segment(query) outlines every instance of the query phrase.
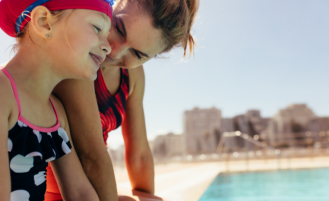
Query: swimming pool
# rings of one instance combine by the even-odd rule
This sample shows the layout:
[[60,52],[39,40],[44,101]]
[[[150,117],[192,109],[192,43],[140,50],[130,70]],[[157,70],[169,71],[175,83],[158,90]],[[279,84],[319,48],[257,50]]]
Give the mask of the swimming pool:
[[316,201],[329,200],[329,168],[323,168],[321,169],[287,170],[277,171],[227,174],[219,174],[200,199],[199,201],[280,201],[284,200],[295,201]]

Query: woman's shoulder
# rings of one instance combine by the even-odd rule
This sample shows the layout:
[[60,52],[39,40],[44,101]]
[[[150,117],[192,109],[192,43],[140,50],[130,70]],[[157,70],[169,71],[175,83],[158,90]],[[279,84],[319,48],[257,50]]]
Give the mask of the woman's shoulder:
[[140,66],[135,68],[129,69],[128,68],[129,77],[132,77],[140,79],[143,78],[144,80],[144,70],[143,65]]
[[141,64],[141,66],[131,69],[128,70],[129,78],[129,87],[130,85],[129,95],[130,95],[135,91],[136,87],[142,86],[143,88],[145,84],[145,75],[143,66]]

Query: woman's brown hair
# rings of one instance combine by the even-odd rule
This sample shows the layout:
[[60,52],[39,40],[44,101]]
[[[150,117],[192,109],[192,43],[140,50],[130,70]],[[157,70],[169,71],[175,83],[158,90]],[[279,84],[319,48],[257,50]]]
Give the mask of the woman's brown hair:
[[144,12],[145,12],[152,18],[154,27],[162,30],[164,40],[166,47],[163,52],[167,52],[171,50],[174,46],[179,46],[183,47],[184,51],[184,58],[186,55],[187,50],[189,46],[189,57],[194,51],[194,46],[196,45],[193,37],[191,34],[191,28],[194,22],[197,12],[199,5],[199,0],[137,0],[141,6]]

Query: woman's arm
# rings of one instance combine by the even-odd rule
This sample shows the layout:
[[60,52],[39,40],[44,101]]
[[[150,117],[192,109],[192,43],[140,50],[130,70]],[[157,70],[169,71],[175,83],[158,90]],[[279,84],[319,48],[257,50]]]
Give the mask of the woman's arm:
[[[72,145],[71,152],[57,160],[50,162],[56,178],[62,196],[64,200],[69,201],[77,201],[75,200],[84,201],[99,201],[99,199],[94,188],[93,188],[84,172],[80,162],[75,151],[73,144]],[[57,98],[53,97],[52,99],[55,106],[61,122],[61,127],[66,131],[71,142],[72,142],[70,131],[65,112],[63,106]]]
[[64,105],[71,131],[72,139],[77,153],[82,164],[84,170],[88,178],[95,189],[101,201],[116,201],[118,200],[114,173],[112,163],[103,140],[101,124],[94,87],[94,83],[89,81],[75,80],[65,80],[58,85],[54,90],[54,94],[61,100]]
[[133,190],[137,190],[149,193],[154,194],[154,168],[153,157],[151,152],[149,146],[146,134],[145,121],[143,107],[143,100],[145,85],[145,79],[143,67],[142,66],[134,69],[129,70],[129,75],[130,83],[132,84],[133,90],[128,99],[127,103],[126,112],[126,116],[122,126],[122,130],[126,149],[125,150],[125,159],[129,177]]

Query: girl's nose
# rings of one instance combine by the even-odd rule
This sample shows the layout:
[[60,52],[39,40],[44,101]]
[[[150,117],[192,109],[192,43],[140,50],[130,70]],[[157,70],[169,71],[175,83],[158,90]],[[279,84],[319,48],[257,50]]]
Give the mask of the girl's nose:
[[101,50],[105,52],[106,55],[111,53],[111,47],[107,40],[105,41],[107,42],[103,42],[100,47]]

